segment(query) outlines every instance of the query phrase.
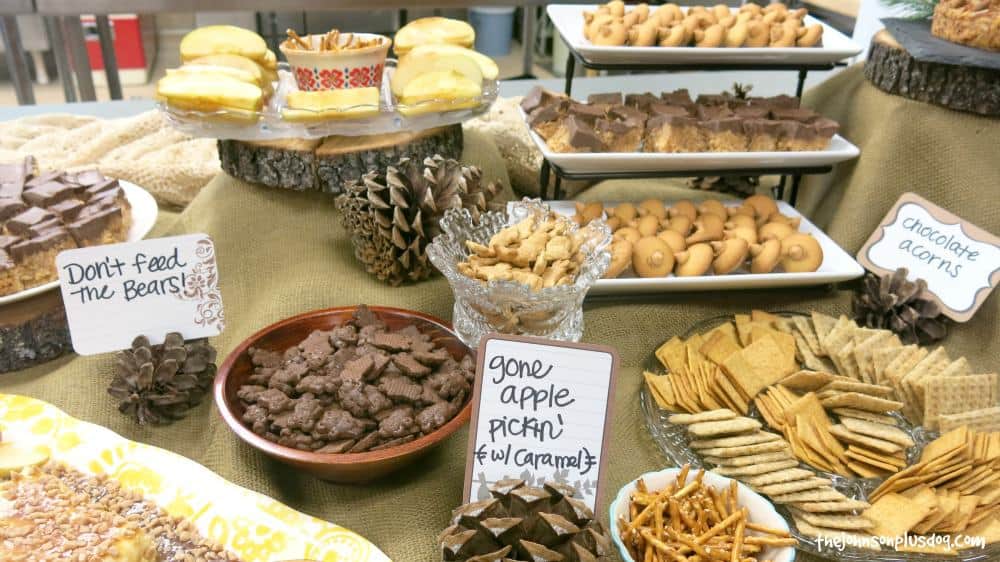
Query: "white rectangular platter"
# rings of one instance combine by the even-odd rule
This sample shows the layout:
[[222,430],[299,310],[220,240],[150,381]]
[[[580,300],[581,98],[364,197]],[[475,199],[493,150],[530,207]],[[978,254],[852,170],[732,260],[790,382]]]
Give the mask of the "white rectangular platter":
[[568,173],[621,172],[659,172],[780,168],[816,167],[831,165],[856,158],[861,153],[858,148],[839,135],[835,135],[826,149],[821,151],[722,152],[656,153],[651,152],[563,153],[552,151],[544,140],[529,127],[530,135],[546,160]]
[[[689,291],[698,291],[772,288],[821,285],[861,278],[865,270],[835,242],[794,208],[783,201],[778,201],[779,210],[784,215],[802,218],[799,230],[814,236],[822,247],[824,256],[823,262],[817,271],[809,273],[786,273],[750,274],[744,269],[725,275],[715,275],[692,277],[637,278],[624,276],[616,279],[600,279],[590,290],[588,295],[608,295],[623,296],[627,295]],[[550,201],[546,202],[554,212],[568,216],[575,215],[575,201]],[[723,201],[727,206],[739,205],[739,200]],[[613,206],[614,202],[609,202],[607,206]]]
[[710,64],[757,65],[767,64],[794,65],[808,65],[834,63],[858,54],[863,48],[842,33],[811,16],[807,16],[803,23],[807,25],[821,23],[824,27],[821,47],[768,48],[723,48],[595,46],[583,36],[583,12],[596,10],[597,4],[551,4],[546,8],[549,17],[569,47],[590,63],[601,64],[617,64],[682,65]]

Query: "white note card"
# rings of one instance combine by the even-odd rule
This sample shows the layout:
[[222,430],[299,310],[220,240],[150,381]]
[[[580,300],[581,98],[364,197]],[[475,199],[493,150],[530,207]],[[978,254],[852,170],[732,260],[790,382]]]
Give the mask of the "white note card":
[[480,346],[466,477],[465,499],[471,502],[490,497],[488,487],[496,481],[513,478],[525,480],[528,485],[541,486],[548,480],[573,485],[579,498],[595,509],[600,494],[618,361],[617,354],[612,348],[521,337],[491,335]]
[[161,343],[168,332],[179,332],[186,340],[218,335],[224,329],[224,316],[213,242],[206,234],[187,235],[67,250],[57,256],[56,263],[74,350],[83,356],[126,349],[137,335],[146,335],[153,344]]

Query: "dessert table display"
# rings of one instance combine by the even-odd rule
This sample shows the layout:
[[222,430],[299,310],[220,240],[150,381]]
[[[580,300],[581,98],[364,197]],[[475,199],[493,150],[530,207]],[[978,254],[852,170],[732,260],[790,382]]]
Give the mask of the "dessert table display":
[[[208,342],[169,335],[161,346],[139,336],[124,353],[66,357],[2,375],[0,389],[0,470],[21,470],[0,487],[17,498],[68,485],[72,490],[141,490],[113,509],[73,491],[73,501],[114,524],[98,530],[134,560],[152,559],[150,545],[174,545],[174,528],[207,559],[278,560],[383,560],[564,560],[659,560],[718,548],[731,559],[782,560],[822,560],[822,556],[930,561],[936,554],[818,550],[818,538],[842,539],[862,531],[893,536],[965,531],[997,542],[997,498],[996,356],[1000,351],[1000,302],[993,294],[970,321],[943,326],[934,309],[898,278],[866,279],[860,295],[846,286],[751,288],[572,299],[574,338],[615,348],[621,359],[607,440],[603,496],[591,510],[569,482],[534,479],[527,472],[483,487],[480,498],[463,498],[460,483],[468,467],[466,414],[469,376],[465,347],[438,322],[435,333],[378,320],[385,306],[452,321],[469,345],[480,334],[463,335],[454,303],[480,287],[499,311],[498,326],[515,328],[548,321],[502,303],[499,279],[540,295],[601,281],[616,257],[621,277],[606,282],[667,282],[697,270],[696,281],[749,278],[777,248],[776,276],[809,275],[842,250],[853,255],[902,193],[914,190],[991,232],[1000,230],[996,206],[982,203],[999,173],[987,139],[1000,133],[997,122],[885,94],[866,83],[857,67],[846,71],[809,95],[810,106],[837,122],[865,155],[838,170],[836,186],[814,185],[805,218],[761,193],[744,200],[669,190],[654,182],[603,181],[575,202],[553,202],[560,215],[501,215],[511,199],[503,162],[489,138],[468,130],[455,157],[380,160],[334,198],[320,188],[278,189],[219,174],[181,214],[161,213],[155,236],[204,233],[213,239],[227,328]],[[398,452],[409,463],[368,484],[332,484],[293,466],[297,461],[388,460]],[[192,461],[205,466],[202,478],[240,514],[212,525],[216,507],[161,468]],[[432,237],[459,232],[496,213],[473,243],[451,249],[452,264],[438,263]],[[26,517],[35,504],[28,502],[0,520],[3,530],[28,538],[3,545],[29,548],[38,531]],[[149,530],[113,511],[129,504],[152,516],[180,518]],[[216,405],[208,397],[217,351],[223,371],[241,370],[239,385],[219,385]],[[99,460],[81,455],[91,431],[111,437]],[[670,456],[663,431],[693,465],[657,472],[681,459]],[[960,559],[992,559],[997,547],[963,549]],[[469,39],[444,27],[430,27],[460,45]],[[670,374],[649,371],[652,350]],[[957,387],[978,389],[971,398],[951,399]],[[689,266],[707,245],[709,265]],[[70,468],[43,463],[50,458],[69,462]],[[672,252],[680,231],[685,250]],[[320,178],[316,167],[299,176]]]

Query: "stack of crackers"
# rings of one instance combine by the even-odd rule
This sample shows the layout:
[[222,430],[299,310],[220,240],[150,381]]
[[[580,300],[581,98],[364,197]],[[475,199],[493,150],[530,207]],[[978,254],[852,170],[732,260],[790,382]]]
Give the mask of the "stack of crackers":
[[762,430],[760,422],[727,409],[720,409],[694,414],[674,414],[668,419],[671,423],[684,425],[690,439],[690,445],[706,461],[716,466],[713,472],[742,481],[758,492],[769,496],[773,502],[785,505],[806,520],[845,530],[863,530],[873,527],[860,513],[870,507],[868,503],[849,498],[834,488],[829,478],[821,477],[812,471],[798,467],[799,463],[793,455],[789,445],[780,435]]
[[[906,465],[906,451],[915,444],[909,434],[898,426],[900,420],[888,414],[900,408],[901,404],[885,398],[893,389],[819,371],[799,371],[766,390],[755,399],[758,410],[769,425],[784,434],[797,458],[821,470],[842,475],[875,478],[894,473]],[[834,424],[832,417],[841,423]]]
[[[987,543],[1000,541],[1000,432],[977,432],[961,426],[943,435],[925,447],[919,461],[884,481],[870,496],[871,506],[864,514],[876,525],[869,531],[876,536],[893,538],[911,534],[939,533],[983,537]],[[924,545],[919,551],[950,554],[963,543]]]
[[736,323],[725,323],[703,334],[696,334],[685,340],[675,336],[656,350],[655,355],[669,373],[663,377],[649,372],[643,373],[650,391],[660,407],[670,411],[693,413],[723,408],[746,414],[750,403],[759,392],[799,369],[796,359],[796,346],[794,337],[775,328],[781,317],[755,310],[751,315],[736,315]]
[[891,397],[902,403],[902,412],[912,424],[945,431],[964,425],[985,431],[1000,430],[1000,420],[995,409],[1000,403],[1000,378],[996,373],[973,374],[964,356],[952,361],[943,347],[930,350],[914,345],[903,345],[897,336],[888,330],[862,328],[845,316],[835,318],[814,311],[810,317],[796,316],[779,321],[775,327],[792,335],[796,342],[797,356],[806,369],[837,373],[865,383],[886,386],[892,389]]

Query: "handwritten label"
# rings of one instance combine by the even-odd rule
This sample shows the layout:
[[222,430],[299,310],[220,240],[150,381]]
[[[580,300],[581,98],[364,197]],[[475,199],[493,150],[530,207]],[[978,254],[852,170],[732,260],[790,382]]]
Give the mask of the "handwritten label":
[[545,481],[558,481],[577,488],[577,496],[594,509],[598,500],[606,458],[607,437],[619,358],[612,348],[492,334],[480,343],[465,485],[465,499],[469,501],[489,498],[488,486],[496,481],[511,478],[524,479],[531,485],[541,486]]
[[858,253],[858,261],[869,270],[883,275],[902,267],[909,269],[909,279],[924,278],[931,297],[941,306],[943,314],[959,322],[969,320],[1000,280],[1000,238],[972,224],[912,193],[904,193]]
[[88,355],[126,349],[137,335],[146,335],[153,344],[160,343],[167,332],[179,332],[187,339],[218,335],[225,325],[213,243],[205,233],[67,250],[57,255],[56,262],[73,345],[77,354]]

